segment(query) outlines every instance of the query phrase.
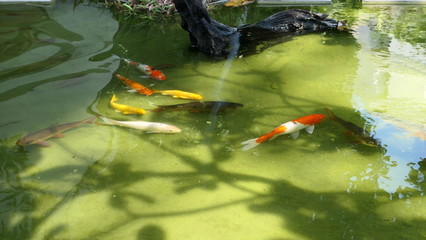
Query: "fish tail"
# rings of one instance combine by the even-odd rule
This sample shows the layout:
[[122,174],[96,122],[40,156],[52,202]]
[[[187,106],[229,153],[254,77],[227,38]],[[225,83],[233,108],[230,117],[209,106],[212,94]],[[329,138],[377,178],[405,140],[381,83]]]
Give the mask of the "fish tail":
[[114,93],[111,99],[111,102],[114,102],[118,100],[118,99]]
[[106,118],[106,117],[99,116],[99,118],[104,122],[98,122],[98,124],[114,125],[117,123],[114,121],[114,120]]
[[82,123],[93,123],[97,120],[98,116],[93,116],[91,117],[90,117],[82,121]]
[[324,108],[324,109],[329,116],[329,119],[332,120],[336,120],[336,116],[329,108],[325,107]]
[[162,107],[158,107],[151,110],[153,112],[158,112],[163,111],[167,108]]
[[246,140],[248,141],[241,142],[241,145],[245,145],[241,149],[245,151],[255,147],[261,143],[261,142],[256,141],[259,139],[257,138],[253,138],[255,139]]

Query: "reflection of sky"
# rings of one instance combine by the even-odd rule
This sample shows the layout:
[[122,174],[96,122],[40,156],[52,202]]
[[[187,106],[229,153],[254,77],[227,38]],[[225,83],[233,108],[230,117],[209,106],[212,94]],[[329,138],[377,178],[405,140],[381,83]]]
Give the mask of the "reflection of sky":
[[[425,79],[426,71],[426,56],[423,50],[417,49],[409,44],[396,39],[390,34],[381,32],[375,28],[374,20],[369,19],[357,27],[355,36],[360,44],[361,48],[358,54],[359,61],[358,72],[353,84],[353,105],[372,126],[372,131],[380,141],[385,150],[383,158],[383,169],[379,170],[377,179],[379,187],[389,193],[394,193],[399,190],[410,189],[421,189],[416,185],[425,179],[420,171],[418,163],[421,159],[426,157],[426,143],[424,139],[426,126],[426,83]],[[370,16],[361,16],[362,19]]]

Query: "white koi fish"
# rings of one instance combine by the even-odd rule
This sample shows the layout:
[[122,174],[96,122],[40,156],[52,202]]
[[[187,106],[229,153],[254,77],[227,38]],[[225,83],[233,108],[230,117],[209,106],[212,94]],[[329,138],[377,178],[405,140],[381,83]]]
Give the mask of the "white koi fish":
[[163,123],[154,122],[140,121],[119,121],[102,117],[99,118],[105,121],[99,124],[116,125],[145,131],[148,133],[177,133],[182,132],[180,131],[182,130],[175,126]]

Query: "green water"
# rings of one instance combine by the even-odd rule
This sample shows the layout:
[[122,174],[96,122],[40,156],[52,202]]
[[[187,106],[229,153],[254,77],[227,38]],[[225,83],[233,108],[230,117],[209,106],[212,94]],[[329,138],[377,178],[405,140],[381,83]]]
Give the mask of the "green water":
[[[424,138],[426,121],[426,8],[395,6],[354,9],[338,3],[313,10],[330,14],[332,18],[348,21],[353,29],[350,33],[325,33],[300,36],[265,49],[257,54],[226,60],[215,60],[188,49],[189,37],[177,23],[136,22],[116,21],[108,11],[91,6],[59,3],[50,7],[2,5],[0,9],[0,177],[0,239],[146,239],[150,240],[199,239],[273,239],[318,240],[343,239],[426,239],[426,210],[424,196],[426,147]],[[218,115],[184,112],[149,112],[143,116],[125,116],[110,108],[109,101],[113,93],[119,97],[119,103],[150,109],[159,104],[173,104],[189,102],[159,95],[146,96],[127,92],[125,86],[111,75],[115,71],[145,85],[160,89],[177,89],[202,94],[205,100],[233,101],[244,104],[243,108]],[[312,136],[302,131],[296,141],[286,134],[246,152],[241,150],[240,142],[263,135],[282,123],[313,113],[324,113],[323,107],[331,108],[339,117],[370,130],[381,143],[380,148],[356,144],[336,122],[325,121],[317,125]],[[66,137],[50,139],[51,147],[32,146],[18,147],[14,143],[24,135],[50,126],[80,120],[96,114],[119,120],[142,120],[169,123],[183,129],[180,134],[147,134],[133,129],[99,125],[87,125],[65,132]],[[211,13],[217,20],[232,25],[254,22],[280,10],[252,6],[248,8],[223,10]],[[160,82],[140,77],[141,73],[117,60],[116,55],[151,65],[170,64],[174,67],[161,69],[169,79]]]

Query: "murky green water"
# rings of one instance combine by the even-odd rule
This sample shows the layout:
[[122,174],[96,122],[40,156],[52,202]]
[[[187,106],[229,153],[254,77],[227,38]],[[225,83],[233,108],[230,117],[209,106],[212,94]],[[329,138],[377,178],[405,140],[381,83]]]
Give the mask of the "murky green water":
[[[92,6],[79,5],[73,10],[72,4],[58,2],[54,7],[12,6],[2,5],[0,11],[0,157],[1,161],[0,218],[1,239],[225,239],[276,239],[317,240],[344,239],[426,239],[426,210],[424,196],[425,184],[424,175],[426,108],[426,8],[397,6],[351,9],[342,4],[312,9],[330,14],[336,19],[349,21],[354,31],[349,34],[331,33],[300,36],[265,49],[261,53],[230,60],[213,60],[199,53],[188,50],[188,37],[178,24],[116,22],[109,12]],[[189,102],[159,95],[145,96],[127,92],[124,85],[111,75],[114,71],[157,89],[178,89],[202,94],[205,100],[218,100],[244,103],[244,108],[218,115],[204,113],[174,112],[148,113],[143,116],[124,116],[110,108],[109,101],[113,93],[120,97],[119,103],[150,109],[159,104],[173,104]],[[381,143],[380,148],[356,144],[336,122],[328,121],[318,124],[312,136],[303,131],[295,141],[286,135],[247,151],[240,150],[240,142],[266,133],[282,123],[305,115],[324,112],[323,107],[331,108],[339,117],[370,130]],[[119,120],[139,120],[163,122],[175,125],[183,130],[178,134],[148,134],[132,129],[100,125],[87,125],[65,132],[66,137],[50,139],[51,147],[29,146],[21,148],[14,144],[22,136],[49,126],[80,120],[96,114]],[[249,23],[264,18],[277,10],[252,7],[212,13],[216,19],[230,25]],[[164,83],[140,77],[141,73],[117,60],[116,55],[151,65],[171,64],[175,67],[162,69],[168,78]]]

